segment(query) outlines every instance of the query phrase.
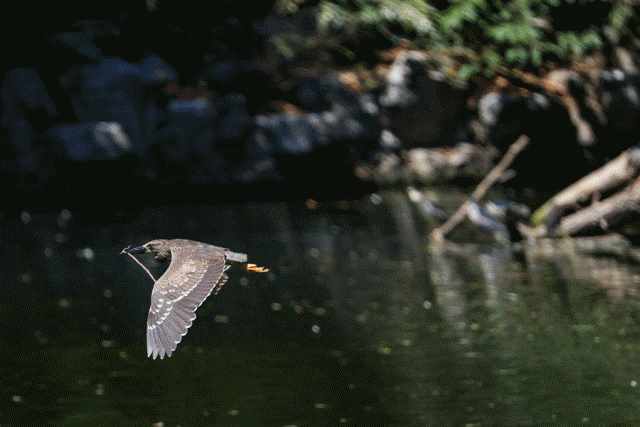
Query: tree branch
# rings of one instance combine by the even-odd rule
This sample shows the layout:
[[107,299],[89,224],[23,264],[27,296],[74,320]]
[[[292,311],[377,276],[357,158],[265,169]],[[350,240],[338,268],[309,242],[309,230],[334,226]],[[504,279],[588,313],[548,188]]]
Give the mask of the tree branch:
[[481,200],[495,183],[505,172],[521,151],[525,149],[529,142],[529,138],[525,135],[521,135],[509,148],[502,158],[483,180],[480,182],[471,195],[445,223],[431,232],[431,239],[438,241],[442,241],[448,233],[452,231],[456,226],[466,218],[469,205],[471,201],[477,201]]

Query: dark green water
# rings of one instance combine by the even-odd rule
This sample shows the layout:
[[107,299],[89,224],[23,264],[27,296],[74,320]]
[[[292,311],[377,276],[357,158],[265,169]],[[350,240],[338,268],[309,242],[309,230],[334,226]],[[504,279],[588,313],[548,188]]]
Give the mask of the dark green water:
[[[390,194],[379,205],[367,200],[308,208],[302,204],[264,204],[155,208],[124,215],[95,215],[85,212],[4,215],[0,224],[0,425],[49,424],[68,426],[127,425],[202,426],[423,426],[427,425],[640,424],[640,268],[631,260],[609,254],[585,255],[572,250],[552,254],[536,251],[515,252],[504,246],[484,244],[429,247],[411,206],[399,195]],[[237,270],[223,291],[200,308],[196,322],[171,360],[147,360],[144,335],[150,283],[142,271],[119,251],[129,243],[141,243],[156,237],[191,237],[248,252],[257,263],[271,266],[272,274],[251,276]]]

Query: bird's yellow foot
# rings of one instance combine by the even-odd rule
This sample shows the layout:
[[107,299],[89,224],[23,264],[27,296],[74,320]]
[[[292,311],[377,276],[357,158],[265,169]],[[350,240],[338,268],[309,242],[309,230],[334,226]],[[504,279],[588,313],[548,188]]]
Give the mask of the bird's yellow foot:
[[269,269],[261,266],[256,266],[258,265],[254,264],[248,263],[250,264],[246,264],[246,270],[250,272],[259,273],[264,273],[269,272]]

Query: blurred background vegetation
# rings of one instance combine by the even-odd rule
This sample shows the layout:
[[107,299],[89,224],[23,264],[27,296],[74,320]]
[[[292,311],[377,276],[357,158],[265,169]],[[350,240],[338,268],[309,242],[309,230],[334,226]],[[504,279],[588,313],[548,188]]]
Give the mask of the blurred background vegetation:
[[[570,64],[598,51],[605,53],[618,45],[638,45],[638,23],[634,4],[630,1],[562,0],[527,0],[505,1],[473,0],[445,1],[391,0],[318,1],[278,0],[275,9],[286,14],[300,13],[309,8],[315,9],[317,30],[322,36],[312,48],[322,47],[344,60],[365,59],[373,50],[409,41],[414,48],[429,50],[436,58],[441,54],[451,61],[451,76],[466,80],[480,74],[490,77],[507,68],[532,70]],[[292,34],[290,40],[277,40],[284,54],[292,54],[295,48],[304,49]]]

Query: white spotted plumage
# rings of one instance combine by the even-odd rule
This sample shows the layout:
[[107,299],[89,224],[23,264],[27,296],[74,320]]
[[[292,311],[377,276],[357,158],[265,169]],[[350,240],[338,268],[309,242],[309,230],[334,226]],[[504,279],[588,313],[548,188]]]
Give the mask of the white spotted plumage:
[[196,317],[195,312],[208,296],[219,291],[228,279],[225,272],[229,266],[226,262],[225,254],[227,250],[223,248],[194,241],[193,240],[166,240],[171,256],[171,262],[165,273],[156,281],[151,296],[151,301],[147,324],[147,350],[148,356],[153,358],[171,356],[182,339],[187,333]]

